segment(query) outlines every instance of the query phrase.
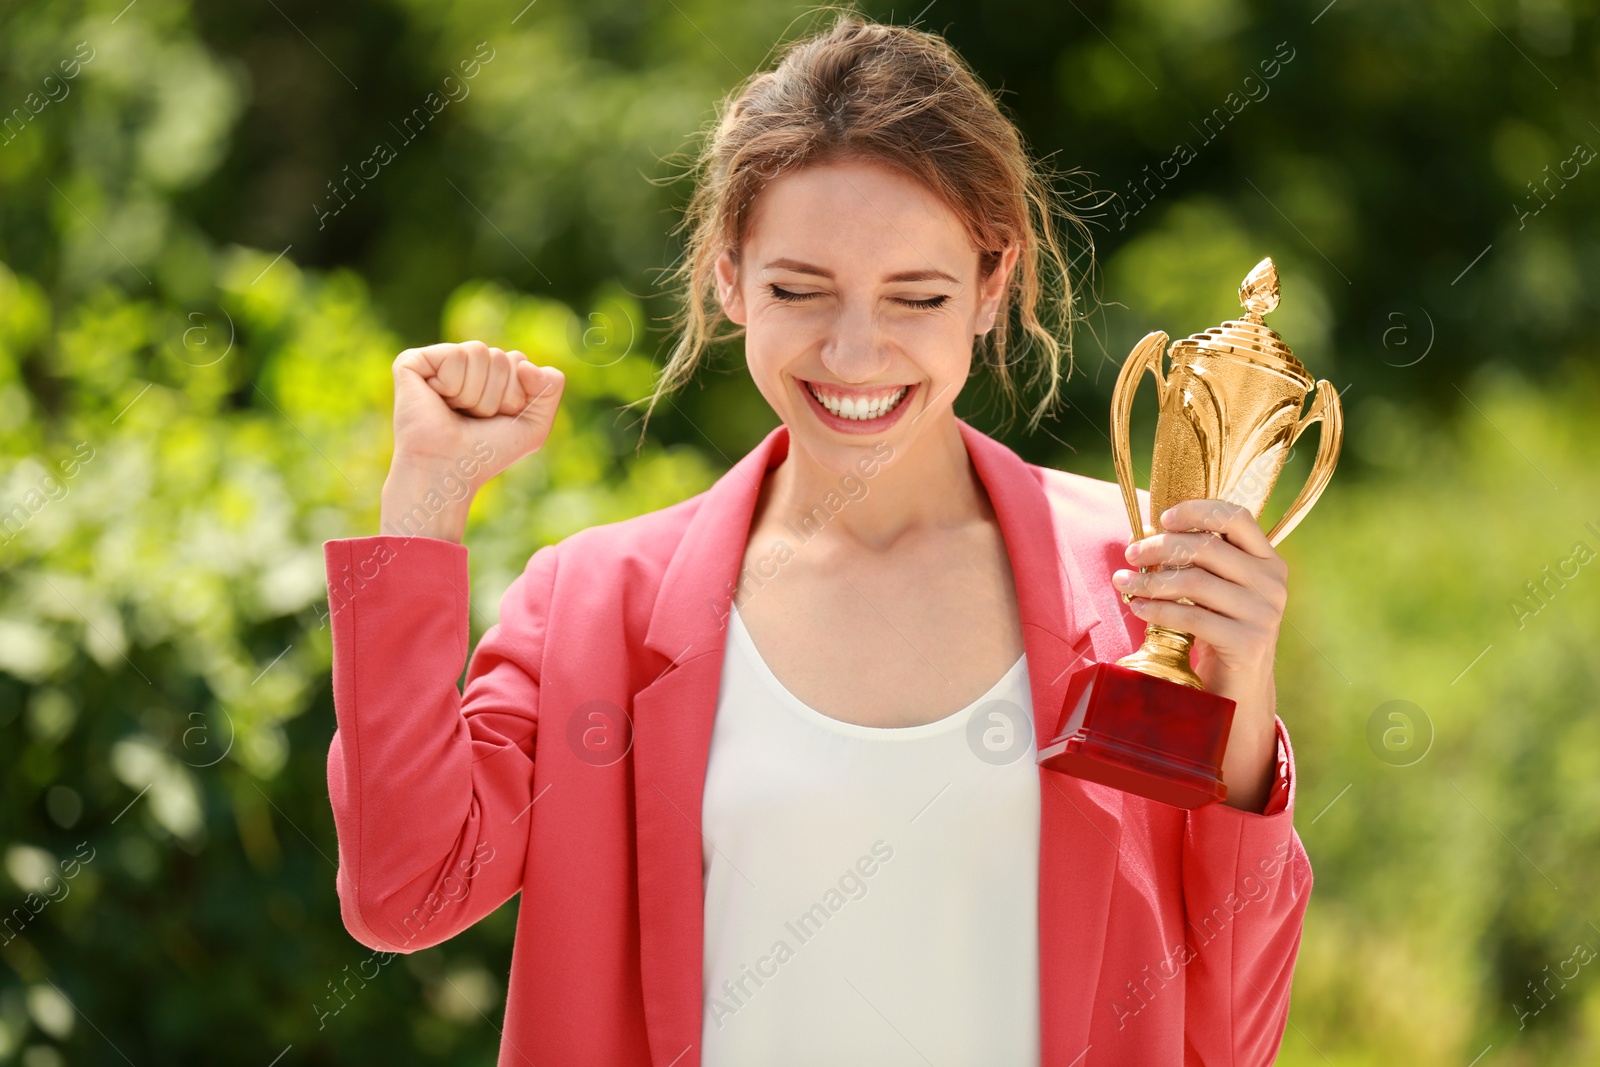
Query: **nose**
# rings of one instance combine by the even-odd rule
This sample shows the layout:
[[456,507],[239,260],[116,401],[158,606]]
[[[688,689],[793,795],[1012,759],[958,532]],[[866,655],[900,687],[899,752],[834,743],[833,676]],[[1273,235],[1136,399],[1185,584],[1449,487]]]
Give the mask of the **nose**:
[[892,359],[889,347],[880,327],[879,317],[872,301],[845,301],[825,342],[821,356],[823,364],[836,379],[847,384],[868,382],[882,375],[890,366]]

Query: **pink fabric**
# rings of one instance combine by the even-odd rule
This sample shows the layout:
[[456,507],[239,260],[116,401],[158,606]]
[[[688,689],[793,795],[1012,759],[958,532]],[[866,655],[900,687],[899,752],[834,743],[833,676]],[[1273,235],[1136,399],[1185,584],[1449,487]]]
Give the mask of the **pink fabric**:
[[[533,554],[468,663],[468,549],[439,539],[378,536],[327,541],[336,721],[327,776],[338,839],[337,892],[348,931],[372,949],[409,952],[442,942],[522,891],[499,1064],[697,1067],[702,1020],[701,799],[730,601],[762,476],[787,454],[788,432],[780,426],[704,493],[649,515],[588,529]],[[1278,781],[1262,815],[1215,804],[1190,813],[1041,768],[1040,910],[1042,1067],[1124,1064],[1254,1065],[1272,1063],[1281,1041],[1312,871],[1293,824],[1293,756],[1280,719]],[[1109,582],[1130,534],[1117,485],[1035,465],[963,422],[959,428],[998,517],[1014,570],[1040,743],[1054,738],[1070,672],[1132,651],[1144,631]]]

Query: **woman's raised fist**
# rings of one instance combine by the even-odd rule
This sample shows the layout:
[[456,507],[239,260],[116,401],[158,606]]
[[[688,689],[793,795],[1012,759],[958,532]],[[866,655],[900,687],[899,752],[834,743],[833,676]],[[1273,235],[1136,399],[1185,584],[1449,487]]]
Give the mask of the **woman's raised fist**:
[[548,436],[564,385],[564,376],[557,368],[537,366],[519,351],[507,352],[475,340],[405,350],[394,360],[394,455],[392,467],[425,472],[457,471],[473,492],[520,458],[540,448]]
[[495,349],[479,341],[440,344],[403,351],[392,364],[394,383],[394,454],[383,491],[380,526],[384,533],[402,536],[428,536],[460,542],[473,496],[484,483],[546,442],[566,379],[559,369],[534,365],[521,352]]

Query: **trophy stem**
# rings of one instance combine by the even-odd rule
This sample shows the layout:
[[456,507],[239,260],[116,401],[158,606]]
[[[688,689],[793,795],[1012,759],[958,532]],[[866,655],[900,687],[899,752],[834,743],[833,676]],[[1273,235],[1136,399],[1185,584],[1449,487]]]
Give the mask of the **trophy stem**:
[[1194,635],[1174,629],[1153,624],[1148,626],[1144,642],[1139,650],[1116,661],[1117,665],[1192,688],[1204,690],[1203,684],[1192,668],[1189,657]]

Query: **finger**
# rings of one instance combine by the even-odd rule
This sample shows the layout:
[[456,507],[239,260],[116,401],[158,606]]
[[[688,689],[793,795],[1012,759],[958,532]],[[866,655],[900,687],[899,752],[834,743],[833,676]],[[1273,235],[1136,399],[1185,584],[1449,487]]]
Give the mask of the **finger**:
[[1186,500],[1169,508],[1159,519],[1161,526],[1167,531],[1215,531],[1227,537],[1229,541],[1251,555],[1266,559],[1277,555],[1253,514],[1242,506],[1218,499]]
[[465,359],[465,376],[462,386],[451,400],[451,407],[469,411],[479,403],[487,380],[489,359],[488,346],[480,341],[462,342],[458,347]]
[[500,402],[495,412],[498,415],[514,415],[526,401],[518,367],[527,359],[522,353],[509,349],[506,353],[508,373],[506,382],[500,396]]
[[1129,544],[1125,550],[1125,560],[1136,566],[1151,569],[1163,567],[1176,568],[1198,565],[1227,580],[1243,585],[1260,585],[1263,580],[1260,558],[1246,553],[1215,530],[1195,533],[1160,533]]
[[518,419],[539,416],[531,413],[541,412],[557,403],[564,388],[564,375],[555,367],[541,367],[530,362],[517,364],[517,370],[526,399],[522,407],[515,413]]
[[440,395],[448,400],[453,400],[459,396],[467,383],[469,360],[467,355],[457,346],[450,346],[450,351],[443,355],[436,378],[441,389]]
[[1173,601],[1137,597],[1128,605],[1134,614],[1149,624],[1162,626],[1192,635],[1221,651],[1241,648],[1249,632],[1243,624],[1201,607],[1179,604]]
[[469,413],[479,417],[488,417],[496,414],[500,408],[507,383],[511,377],[511,361],[504,351],[492,347],[488,352],[486,363],[487,372],[483,391],[478,402],[469,409]]
[[[1271,559],[1263,559],[1244,552],[1214,530],[1201,533],[1159,534],[1131,544],[1124,554],[1129,561],[1148,571],[1173,570],[1179,573],[1199,568],[1248,591],[1253,600],[1246,603],[1264,610],[1272,617],[1281,618],[1288,599],[1287,565],[1275,551]],[[1247,617],[1248,607],[1226,611],[1231,617]]]
[[442,396],[448,399],[458,394],[465,377],[466,361],[457,344],[441,343],[420,348],[407,349],[398,356],[394,364],[394,372],[410,371],[422,378]]
[[1249,588],[1226,580],[1200,567],[1188,567],[1181,569],[1143,573],[1127,570],[1117,570],[1113,576],[1113,584],[1126,596],[1175,602],[1184,601],[1234,620],[1256,624],[1267,622],[1277,617],[1278,612],[1270,602]]

